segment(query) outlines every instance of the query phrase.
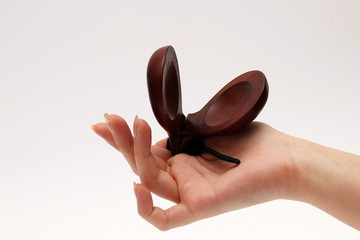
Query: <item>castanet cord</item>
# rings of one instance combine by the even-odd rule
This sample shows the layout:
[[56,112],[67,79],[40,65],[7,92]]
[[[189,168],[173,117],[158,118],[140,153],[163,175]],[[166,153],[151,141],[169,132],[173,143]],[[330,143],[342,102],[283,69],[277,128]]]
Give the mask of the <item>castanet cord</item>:
[[236,164],[240,164],[241,162],[240,160],[223,154],[219,152],[209,148],[204,145],[202,149],[204,153],[205,152],[208,153],[212,155],[221,160],[232,163]]
[[[203,153],[207,153],[221,160],[232,163],[236,164],[240,164],[241,162],[239,159],[228,156],[221,153],[205,146],[204,143],[203,139],[196,137],[187,143],[186,147],[180,151],[186,153],[193,156],[197,156],[203,154]],[[171,144],[168,138],[167,143],[167,149],[171,151]]]

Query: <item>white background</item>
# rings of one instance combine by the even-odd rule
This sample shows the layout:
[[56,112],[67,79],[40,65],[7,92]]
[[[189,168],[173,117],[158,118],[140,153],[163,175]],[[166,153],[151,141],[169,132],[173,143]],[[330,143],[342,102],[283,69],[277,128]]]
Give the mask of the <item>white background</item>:
[[[118,113],[131,123],[136,113],[153,125],[154,141],[166,136],[154,118],[149,102],[146,85],[146,68],[149,57],[157,48],[170,44],[174,46],[178,56],[182,80],[183,109],[186,114],[197,111],[223,86],[239,74],[255,69],[262,70],[267,76],[270,87],[270,96],[267,104],[257,120],[265,122],[284,132],[332,147],[359,154],[360,150],[360,25],[360,2],[356,0],[302,1],[214,1],[114,1],[70,0],[57,1],[15,0],[0,0],[0,239],[47,239],[232,239],[359,239],[360,233],[319,210],[303,203],[281,200],[263,204],[205,220],[167,232],[160,232],[137,215],[131,182],[138,181],[121,155],[111,148],[91,131],[90,125],[103,120],[102,113]],[[166,207],[168,203],[156,198],[156,204]]]

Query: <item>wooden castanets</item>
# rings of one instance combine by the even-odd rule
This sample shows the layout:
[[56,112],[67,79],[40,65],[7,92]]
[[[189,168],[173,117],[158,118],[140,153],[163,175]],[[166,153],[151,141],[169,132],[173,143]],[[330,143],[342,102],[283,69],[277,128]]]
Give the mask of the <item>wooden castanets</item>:
[[173,47],[169,46],[165,46],[155,51],[149,61],[147,71],[147,78],[148,90],[152,109],[159,124],[165,129],[169,136],[168,143],[168,147],[174,155],[183,152],[192,155],[198,155],[202,153],[207,152],[223,160],[239,164],[240,160],[227,156],[206,147],[203,142],[203,138],[210,136],[226,134],[239,130],[254,120],[263,108],[268,98],[268,84],[265,75],[259,71],[249,71],[237,77],[225,86],[199,111],[185,116],[182,111],[182,104],[180,78],[177,58]]

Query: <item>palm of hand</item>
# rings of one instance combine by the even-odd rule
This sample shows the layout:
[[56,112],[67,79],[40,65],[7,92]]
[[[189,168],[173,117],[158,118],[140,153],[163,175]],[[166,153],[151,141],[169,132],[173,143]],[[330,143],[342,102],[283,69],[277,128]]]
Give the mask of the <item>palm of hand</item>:
[[[284,145],[283,137],[280,133],[264,124],[258,123],[251,124],[240,132],[229,135],[209,138],[204,142],[207,146],[225,154],[242,159],[242,164],[236,165],[221,161],[205,154],[196,157],[183,154],[171,156],[170,152],[164,149],[164,141],[160,142],[150,150],[151,140],[151,131],[149,126],[143,121],[138,120],[134,127],[135,137],[133,138],[125,121],[116,115],[107,115],[108,125],[98,123],[93,129],[108,142],[123,153],[135,173],[139,175],[142,183],[134,185],[137,198],[139,214],[160,229],[167,229],[186,224],[203,218],[210,217],[228,211],[256,204],[281,197],[288,184],[289,174],[293,174],[291,166],[290,156]],[[178,204],[166,211],[153,206],[150,191]]]
[[[236,165],[219,160],[210,155],[204,154],[200,156],[193,157],[185,154],[179,154],[167,160],[168,164],[172,167],[170,173],[177,183],[181,202],[186,204],[194,212],[200,215],[204,214],[219,214],[214,212],[212,207],[221,205],[221,212],[236,209],[282,197],[283,195],[282,191],[287,190],[289,184],[290,174],[294,174],[291,161],[291,157],[285,149],[284,143],[279,139],[278,132],[264,124],[258,123],[253,123],[244,130],[230,135],[208,138],[206,145],[228,155],[239,158],[243,161],[240,165]],[[207,212],[210,208],[212,211]]]

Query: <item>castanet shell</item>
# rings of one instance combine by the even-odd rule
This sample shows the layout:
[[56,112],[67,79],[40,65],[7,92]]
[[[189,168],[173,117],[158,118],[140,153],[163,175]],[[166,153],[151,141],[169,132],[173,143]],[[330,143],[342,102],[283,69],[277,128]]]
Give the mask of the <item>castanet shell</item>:
[[187,128],[188,131],[197,136],[204,136],[219,135],[232,132],[240,129],[255,119],[264,107],[268,97],[268,84],[265,75],[259,71],[249,71],[237,77],[225,86],[199,111],[193,114],[189,114],[187,118],[190,123]]

